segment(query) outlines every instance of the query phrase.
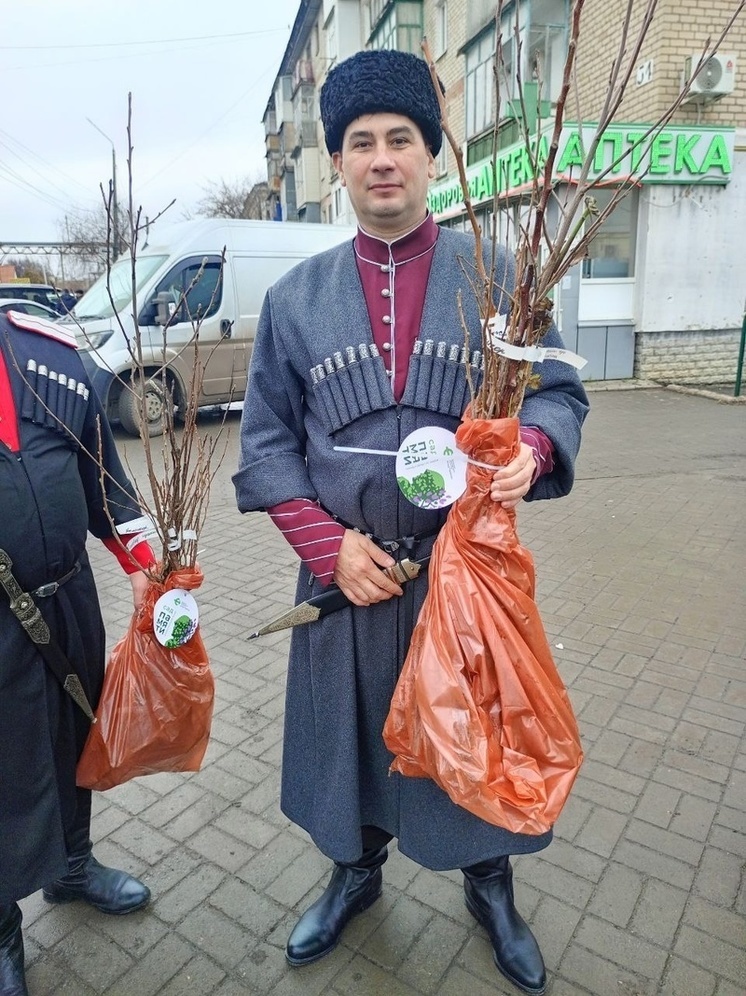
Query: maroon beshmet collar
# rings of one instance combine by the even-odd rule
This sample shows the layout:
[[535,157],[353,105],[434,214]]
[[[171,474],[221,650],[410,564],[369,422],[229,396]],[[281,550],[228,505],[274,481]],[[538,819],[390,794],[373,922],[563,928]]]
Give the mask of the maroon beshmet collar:
[[410,232],[391,242],[372,236],[360,228],[354,241],[357,266],[360,276],[374,340],[384,361],[396,400],[400,400],[405,388],[409,359],[419,332],[434,249],[440,231],[429,212],[423,222]]

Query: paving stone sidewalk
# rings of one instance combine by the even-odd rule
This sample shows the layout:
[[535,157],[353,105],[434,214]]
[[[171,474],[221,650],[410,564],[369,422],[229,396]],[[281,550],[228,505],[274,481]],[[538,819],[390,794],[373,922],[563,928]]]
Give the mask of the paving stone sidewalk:
[[[654,390],[594,393],[576,485],[570,498],[521,507],[519,533],[537,560],[539,604],[556,659],[579,717],[587,758],[549,849],[516,861],[516,900],[540,941],[550,975],[549,996],[743,996],[746,991],[746,751],[743,746],[746,717],[746,410],[710,399]],[[287,633],[247,642],[246,634],[293,602],[294,557],[264,515],[237,515],[230,478],[236,462],[239,415],[230,413],[228,450],[217,478],[200,560],[207,578],[198,599],[218,690],[213,731],[205,765],[199,774],[150,776],[96,796],[93,830],[98,858],[143,876],[154,892],[151,908],[127,917],[107,917],[79,904],[50,908],[36,894],[23,901],[30,996],[250,996],[482,996],[517,993],[493,968],[487,938],[464,908],[459,872],[433,874],[394,851],[385,868],[385,895],[353,922],[336,952],[312,967],[289,969],[282,948],[298,914],[320,894],[330,865],[278,809]],[[129,618],[128,588],[105,551],[91,545],[111,643],[122,633]],[[136,476],[144,480],[140,443],[117,435]],[[200,431],[214,431],[215,420],[205,415]]]

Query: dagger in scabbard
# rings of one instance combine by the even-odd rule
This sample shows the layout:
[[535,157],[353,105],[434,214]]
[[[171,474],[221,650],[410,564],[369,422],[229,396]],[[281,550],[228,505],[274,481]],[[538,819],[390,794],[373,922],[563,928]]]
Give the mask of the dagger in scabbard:
[[[353,604],[339,588],[333,587],[285,612],[249,635],[248,639],[252,639],[298,625],[315,622],[327,615]],[[391,567],[382,570],[390,579],[399,584],[404,584],[418,577],[430,560],[430,555],[416,561],[406,558]]]

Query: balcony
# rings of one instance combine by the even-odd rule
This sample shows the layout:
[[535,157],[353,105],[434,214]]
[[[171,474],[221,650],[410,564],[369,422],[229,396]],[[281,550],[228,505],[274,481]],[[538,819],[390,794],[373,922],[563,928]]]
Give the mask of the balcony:
[[273,110],[266,114],[264,118],[265,136],[275,135],[277,132],[277,117],[276,112]]
[[295,137],[295,128],[292,123],[288,122],[283,124],[280,134],[280,151],[283,156],[289,156],[297,144]]
[[298,60],[293,69],[293,81],[292,88],[294,93],[301,84],[308,84],[313,85],[314,81],[312,62],[309,60]]
[[382,18],[389,12],[389,8],[394,5],[395,0],[371,0],[369,13],[371,30],[375,30]]
[[295,143],[293,149],[293,156],[296,156],[301,149],[306,148],[314,148],[318,147],[317,128],[316,122],[311,120],[303,120],[298,122],[295,129]]

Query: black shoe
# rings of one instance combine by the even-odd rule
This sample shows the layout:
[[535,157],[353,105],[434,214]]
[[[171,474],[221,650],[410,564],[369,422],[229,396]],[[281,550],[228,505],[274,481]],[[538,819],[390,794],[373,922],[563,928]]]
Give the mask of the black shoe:
[[150,890],[142,882],[123,871],[102,866],[89,852],[84,858],[70,859],[70,870],[68,874],[43,889],[43,898],[50,903],[65,903],[77,900],[85,901],[104,913],[118,915],[130,913],[147,905],[151,896]]
[[0,996],[29,996],[25,980],[24,963],[24,950],[21,929],[22,915],[17,903],[0,904]]
[[332,951],[338,943],[344,928],[351,918],[368,908],[380,897],[382,889],[382,876],[381,867],[388,855],[387,848],[383,846],[380,850],[366,851],[356,864],[348,865],[336,864],[328,886],[320,898],[303,914],[293,930],[287,943],[285,955],[289,964],[297,967],[317,961]]
[[493,949],[493,959],[498,970],[515,986],[531,996],[542,996],[546,987],[546,973],[540,949],[530,929],[515,908],[513,897],[512,872],[508,856],[499,858],[463,869],[466,906],[469,911],[488,933]]

